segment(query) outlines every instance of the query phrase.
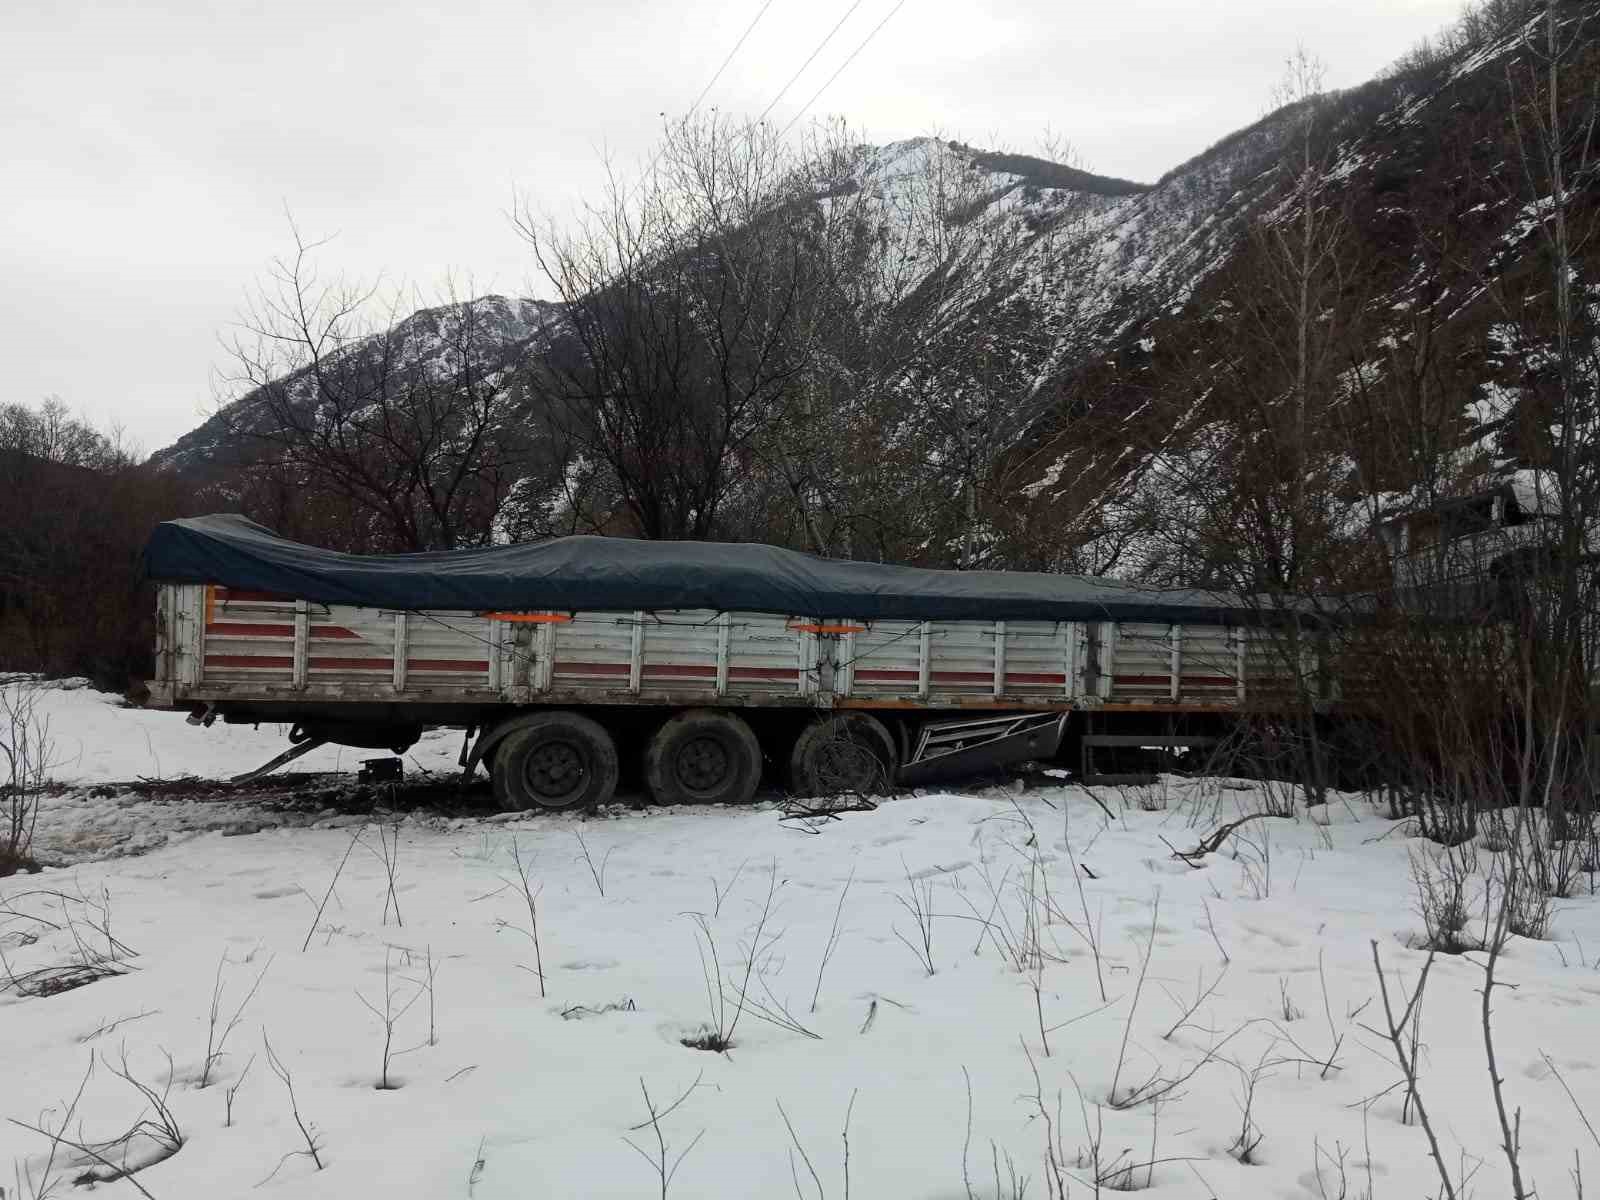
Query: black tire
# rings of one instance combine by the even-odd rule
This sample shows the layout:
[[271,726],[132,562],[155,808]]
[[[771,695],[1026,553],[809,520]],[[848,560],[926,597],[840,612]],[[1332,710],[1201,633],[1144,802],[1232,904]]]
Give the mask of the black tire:
[[649,740],[644,756],[644,782],[653,799],[660,804],[745,804],[753,798],[762,775],[762,756],[757,739],[746,722],[734,713],[705,709],[693,709],[677,713],[658,728]]
[[809,724],[796,740],[789,758],[789,785],[795,794],[805,796],[852,794],[881,794],[892,787],[899,760],[894,737],[882,722],[868,713],[854,712],[833,715]]
[[494,751],[491,772],[494,793],[502,808],[558,810],[607,804],[615,795],[619,774],[618,752],[609,733],[596,722],[575,712],[554,711],[537,715],[499,742]]

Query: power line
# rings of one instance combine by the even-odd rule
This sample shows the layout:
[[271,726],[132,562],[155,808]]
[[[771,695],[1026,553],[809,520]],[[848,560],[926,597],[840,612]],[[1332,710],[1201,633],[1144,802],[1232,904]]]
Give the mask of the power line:
[[864,49],[904,4],[907,0],[898,0],[893,9],[871,30],[867,36],[843,62],[780,132],[780,138],[803,116],[837,78]]
[[852,5],[816,47],[756,120],[756,124],[760,124],[804,72],[828,44],[847,20],[860,6],[863,0],[855,0]]
[[[684,115],[685,122],[695,112],[764,16],[775,0],[766,1]],[[630,201],[644,185],[666,149],[664,145],[659,147],[633,187],[629,190],[624,202]]]
[[692,114],[699,106],[716,83],[775,0],[767,0],[725,58],[715,73],[691,106],[687,113]]

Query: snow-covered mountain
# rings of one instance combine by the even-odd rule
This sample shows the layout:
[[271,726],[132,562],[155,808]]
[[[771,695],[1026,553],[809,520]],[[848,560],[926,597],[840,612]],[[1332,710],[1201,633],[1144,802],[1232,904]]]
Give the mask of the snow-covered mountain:
[[[559,307],[544,301],[490,294],[451,304],[418,310],[388,329],[334,339],[325,369],[348,373],[356,363],[383,355],[397,372],[420,371],[442,376],[460,368],[464,356],[480,371],[502,374],[509,382],[510,370],[559,315]],[[264,446],[249,435],[268,421],[266,389],[249,388],[193,430],[151,456],[151,462],[160,467],[198,476],[208,476],[259,453]],[[308,410],[316,393],[312,368],[302,365],[288,371],[284,381],[288,400]],[[266,364],[253,361],[250,369],[260,371]]]
[[[1132,514],[1150,489],[1178,487],[1157,466],[1228,419],[1215,406],[1241,379],[1270,364],[1247,361],[1267,345],[1250,327],[1271,322],[1260,277],[1263,239],[1295,220],[1294,180],[1314,171],[1313,206],[1337,225],[1337,278],[1325,320],[1345,391],[1402,395],[1409,370],[1413,391],[1445,396],[1450,418],[1441,423],[1461,479],[1527,465],[1538,456],[1525,434],[1524,405],[1540,384],[1526,377],[1528,327],[1506,308],[1540,291],[1533,267],[1540,200],[1518,176],[1512,107],[1527,59],[1526,29],[1512,26],[1451,51],[1416,59],[1359,88],[1285,107],[1222,140],[1148,186],[1094,175],[1066,164],[927,138],[862,149],[840,187],[863,189],[886,214],[927,197],[933,177],[952,181],[964,202],[943,212],[943,235],[908,237],[900,248],[898,296],[910,303],[937,282],[948,327],[981,331],[992,315],[1024,301],[1029,337],[1013,339],[1018,364],[1004,442],[986,479],[989,504],[1020,506],[1022,524],[1049,522],[1060,536],[1032,559],[1012,549],[995,551],[1005,565],[1141,571],[1149,563],[1127,554],[1106,513]],[[240,460],[251,452],[239,435],[260,395],[251,392],[155,457],[165,467],[193,473]],[[478,301],[501,347],[508,389],[516,357],[561,329],[559,305],[488,296]],[[402,349],[419,360],[449,359],[460,306],[417,312],[390,331],[340,348],[346,358]],[[1593,53],[1573,67],[1576,95],[1595,77]],[[1403,499],[1417,481],[1394,477],[1389,490]],[[1593,169],[1572,182],[1593,200]],[[1569,6],[1574,21],[1598,8],[1590,1]],[[1094,548],[1106,536],[1120,547],[1114,555]],[[513,403],[506,419],[525,419]]]

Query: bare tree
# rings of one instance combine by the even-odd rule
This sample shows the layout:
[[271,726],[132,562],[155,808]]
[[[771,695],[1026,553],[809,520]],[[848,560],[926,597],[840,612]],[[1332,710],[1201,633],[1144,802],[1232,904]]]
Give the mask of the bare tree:
[[564,309],[560,329],[534,361],[532,383],[584,464],[604,472],[622,510],[618,530],[653,538],[710,537],[752,468],[754,440],[767,422],[781,417],[809,351],[796,332],[801,303],[812,284],[792,155],[769,127],[711,115],[670,123],[652,166],[635,182],[611,170],[603,199],[587,207],[571,230],[522,207],[517,224]]
[[156,521],[183,514],[194,502],[179,481],[144,464],[142,452],[118,429],[100,430],[52,397],[38,405],[0,404],[0,494],[19,498],[0,519],[0,669],[90,676],[103,686],[125,688],[131,676],[147,672],[153,636],[153,602],[147,591],[139,552]]
[[463,297],[449,289],[441,306],[401,316],[419,298],[404,290],[380,298],[376,290],[341,280],[325,282],[314,263],[325,242],[309,241],[291,226],[295,251],[276,262],[253,300],[232,347],[239,397],[218,407],[226,433],[246,450],[246,459],[302,496],[338,497],[352,518],[347,549],[410,551],[486,544],[493,539],[502,505],[534,465],[517,366],[541,310],[497,297]]

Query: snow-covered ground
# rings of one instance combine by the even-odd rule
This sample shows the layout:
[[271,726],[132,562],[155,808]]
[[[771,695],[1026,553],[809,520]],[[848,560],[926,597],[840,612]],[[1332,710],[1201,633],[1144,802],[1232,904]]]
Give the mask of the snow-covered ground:
[[[1351,797],[1310,818],[1256,820],[1194,870],[1171,854],[1261,800],[1252,785],[1172,779],[1152,788],[1011,787],[906,796],[805,829],[769,805],[483,820],[412,811],[381,826],[347,816],[231,837],[181,824],[185,803],[132,802],[155,834],[171,816],[180,835],[153,849],[0,881],[0,948],[15,975],[102,951],[105,912],[124,973],[48,997],[0,993],[0,1117],[57,1129],[92,1060],[69,1130],[73,1140],[110,1141],[149,1113],[113,1065],[160,1089],[173,1068],[168,1103],[184,1144],[134,1179],[160,1200],[279,1194],[298,1197],[660,1197],[645,1091],[661,1116],[672,1197],[1011,1197],[1011,1169],[1047,1197],[1047,1139],[1058,1143],[1071,1196],[1093,1196],[1093,1142],[1112,1178],[1169,1197],[1425,1197],[1440,1191],[1422,1128],[1401,1122],[1404,1090],[1385,1041],[1372,942],[1384,959],[1392,999],[1415,983],[1423,963],[1407,856],[1430,848]],[[1600,1121],[1596,904],[1586,897],[1562,902],[1552,942],[1512,941],[1495,995],[1496,1048],[1509,1104],[1521,1107],[1525,1178],[1546,1198],[1577,1195],[1570,1170],[1600,1178],[1600,1152],[1561,1083]],[[1481,955],[1435,959],[1420,1020],[1421,1092],[1449,1165],[1478,1197],[1510,1195],[1480,1034]],[[57,692],[48,701],[57,739],[82,746],[66,775],[88,781],[234,772],[262,761],[282,745],[267,731],[189,729],[180,717],[124,710],[91,693]],[[15,1124],[0,1124],[0,1164],[16,1162],[20,1196],[41,1185],[49,1143]],[[754,946],[748,998],[725,1056],[681,1044],[735,1014]],[[52,831],[128,801],[72,792],[50,811]],[[265,1038],[286,1068],[324,1169],[305,1156],[284,1083],[268,1067]],[[387,989],[396,1012],[389,1090],[380,1090]],[[200,1087],[218,979],[216,1038],[243,1007]],[[1112,1088],[1164,1091],[1158,1102],[1108,1107]],[[83,1173],[82,1156],[63,1148],[51,1169],[64,1181]],[[513,853],[538,897],[536,947]],[[708,1000],[706,972],[721,969],[727,996]],[[109,1196],[137,1196],[133,1181],[98,1185]],[[380,846],[397,862],[391,895]],[[926,945],[914,909],[932,912]],[[1254,1152],[1236,1160],[1241,1128]]]
[[[289,747],[286,725],[226,725],[218,721],[208,728],[189,726],[183,714],[129,707],[120,698],[95,691],[80,680],[49,684],[41,694],[54,750],[51,777],[62,782],[93,784],[141,779],[169,780],[188,775],[219,779],[257,767]],[[438,731],[427,736],[406,755],[409,769],[447,771],[456,767],[461,735]],[[355,770],[360,759],[383,755],[383,751],[364,751],[329,745],[294,761],[294,771]]]

